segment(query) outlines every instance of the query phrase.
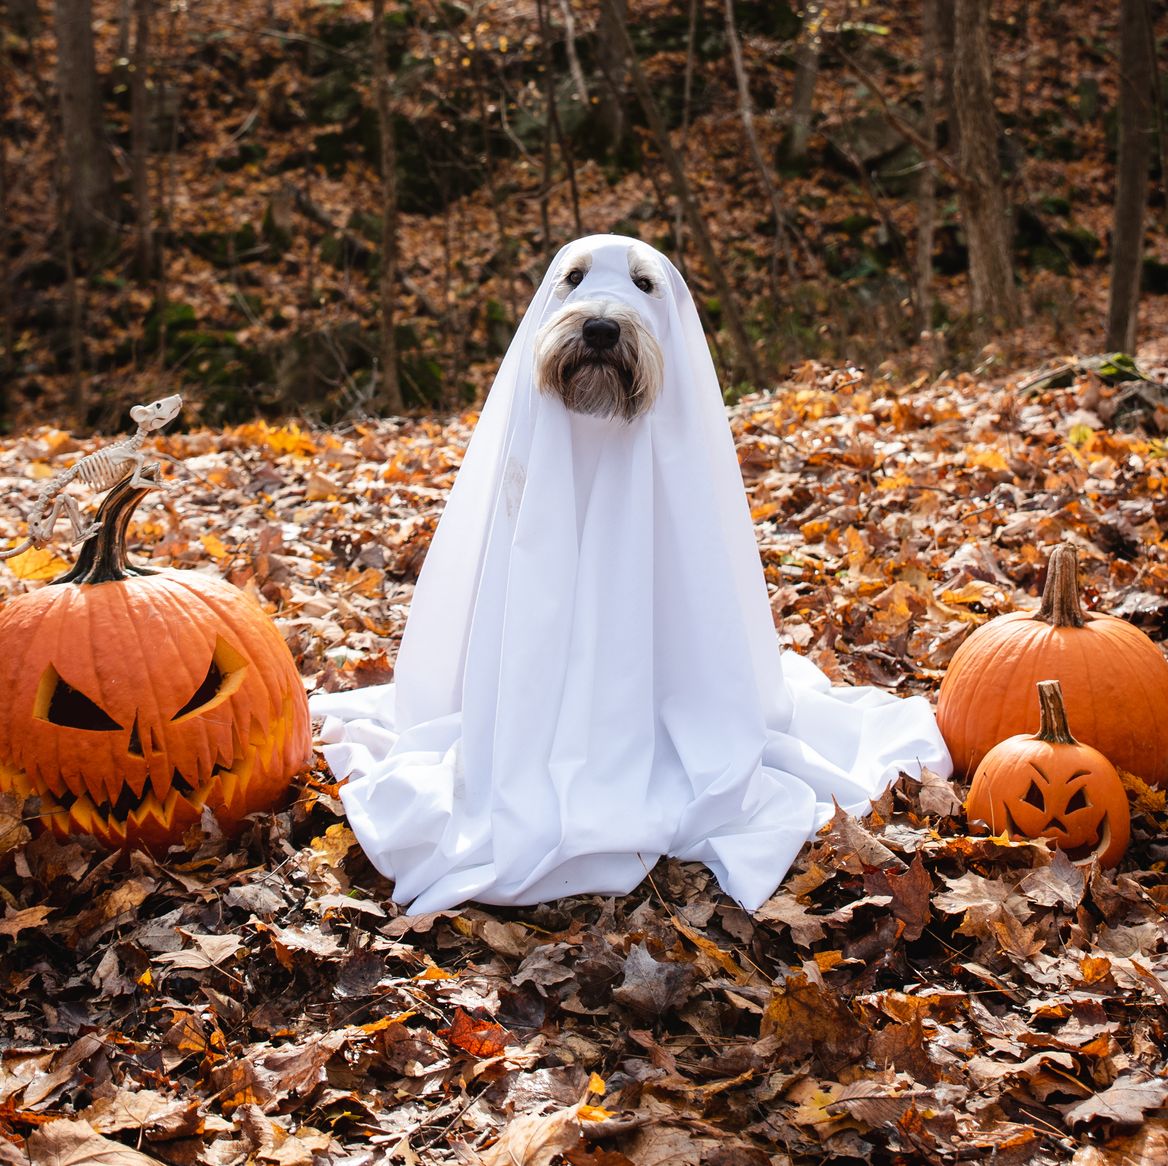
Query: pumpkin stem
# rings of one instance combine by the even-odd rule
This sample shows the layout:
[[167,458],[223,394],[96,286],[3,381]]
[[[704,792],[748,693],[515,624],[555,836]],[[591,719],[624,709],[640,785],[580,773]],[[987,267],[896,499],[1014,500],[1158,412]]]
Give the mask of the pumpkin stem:
[[1071,543],[1061,543],[1053,549],[1048,560],[1047,576],[1043,592],[1041,605],[1034,618],[1048,623],[1055,627],[1084,627],[1087,621],[1080,602],[1077,552]]
[[100,524],[96,532],[82,544],[77,561],[68,572],[53,580],[52,584],[70,583],[93,584],[123,580],[128,577],[154,575],[155,571],[134,565],[128,560],[125,543],[130,520],[134,510],[147,493],[158,487],[157,476],[159,464],[155,462],[143,467],[136,477],[146,485],[133,485],[134,475],[129,474],[110,490],[99,507],[95,522]]
[[1058,680],[1045,680],[1037,683],[1040,706],[1040,726],[1035,738],[1051,744],[1078,744],[1069,729],[1060,683]]

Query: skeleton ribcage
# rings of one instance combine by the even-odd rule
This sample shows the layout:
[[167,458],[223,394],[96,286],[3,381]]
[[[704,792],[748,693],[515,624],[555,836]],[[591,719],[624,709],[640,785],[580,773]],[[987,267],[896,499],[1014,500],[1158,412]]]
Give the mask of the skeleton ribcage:
[[125,456],[120,456],[107,449],[97,451],[78,465],[78,475],[83,482],[96,490],[104,490],[114,485],[126,471]]

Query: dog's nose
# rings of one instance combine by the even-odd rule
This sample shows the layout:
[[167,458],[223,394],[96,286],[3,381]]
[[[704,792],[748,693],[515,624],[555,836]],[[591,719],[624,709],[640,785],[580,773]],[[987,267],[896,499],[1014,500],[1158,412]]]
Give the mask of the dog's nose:
[[606,318],[589,318],[584,323],[582,329],[582,336],[585,343],[588,347],[601,351],[610,349],[616,345],[620,336],[620,325],[616,321]]

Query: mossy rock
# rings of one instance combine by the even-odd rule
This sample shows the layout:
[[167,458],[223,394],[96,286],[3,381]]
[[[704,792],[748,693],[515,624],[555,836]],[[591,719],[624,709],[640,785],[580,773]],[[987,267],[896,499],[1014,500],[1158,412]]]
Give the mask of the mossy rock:
[[310,90],[304,103],[309,124],[313,126],[322,126],[348,122],[360,112],[363,104],[362,98],[355,85],[356,74],[354,69],[336,69],[320,78]]
[[383,221],[381,215],[368,214],[360,210],[353,210],[350,215],[347,224],[348,230],[377,246],[381,244]]
[[500,302],[494,299],[488,299],[484,308],[487,339],[486,349],[489,356],[502,356],[509,346],[514,333],[515,326],[506,309]]
[[179,301],[171,301],[164,304],[161,311],[154,311],[148,316],[145,326],[145,343],[148,351],[158,350],[164,327],[168,348],[179,335],[197,328],[198,320],[195,309],[189,304]]
[[351,130],[330,130],[313,135],[312,152],[315,160],[333,175],[342,173],[354,152],[354,143],[358,140],[356,134]]
[[351,270],[366,271],[376,267],[376,252],[359,237],[348,232],[330,232],[321,239],[318,249],[318,253],[322,262],[339,270]]
[[406,353],[399,356],[399,381],[407,404],[420,404],[433,407],[442,403],[444,383],[441,365],[434,358],[418,353]]
[[236,145],[225,153],[217,157],[215,164],[218,169],[225,172],[235,172],[263,161],[267,156],[267,148],[259,143],[251,142],[245,142]]
[[1168,264],[1151,257],[1145,257],[1142,262],[1141,277],[1141,286],[1143,291],[1155,295],[1163,295],[1168,294]]
[[241,342],[230,329],[184,328],[167,337],[168,364],[180,369],[185,382],[205,387],[242,387],[271,380],[272,369],[265,353]]
[[860,213],[854,213],[833,225],[832,229],[854,238],[859,238],[871,227],[876,226],[879,220],[869,215]]
[[1028,253],[1028,263],[1032,268],[1049,271],[1061,275],[1069,274],[1072,266],[1067,253],[1050,243],[1042,243],[1030,247]]
[[210,231],[189,233],[183,236],[183,243],[202,258],[219,268],[233,268],[238,264],[256,259],[263,253],[258,232],[251,223],[245,223],[233,231]]
[[1054,232],[1054,238],[1066,252],[1072,262],[1078,265],[1090,265],[1096,262],[1102,252],[1103,246],[1099,237],[1085,227],[1073,224]]

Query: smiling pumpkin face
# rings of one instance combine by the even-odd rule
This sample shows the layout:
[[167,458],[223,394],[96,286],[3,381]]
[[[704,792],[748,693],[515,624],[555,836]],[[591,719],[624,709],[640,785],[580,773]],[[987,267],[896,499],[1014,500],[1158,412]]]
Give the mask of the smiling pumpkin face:
[[[193,571],[144,572],[126,565],[120,543],[126,524],[114,509],[106,516],[98,538],[86,544],[77,568],[62,580],[11,601],[0,613],[0,696],[7,714],[0,721],[0,788],[41,798],[41,820],[58,833],[87,832],[116,847],[136,842],[159,848],[175,841],[209,807],[224,830],[233,831],[248,813],[272,808],[286,793],[291,778],[308,760],[311,744],[307,703],[296,666],[276,627],[255,602],[227,582]],[[133,490],[126,514],[146,491]]]

